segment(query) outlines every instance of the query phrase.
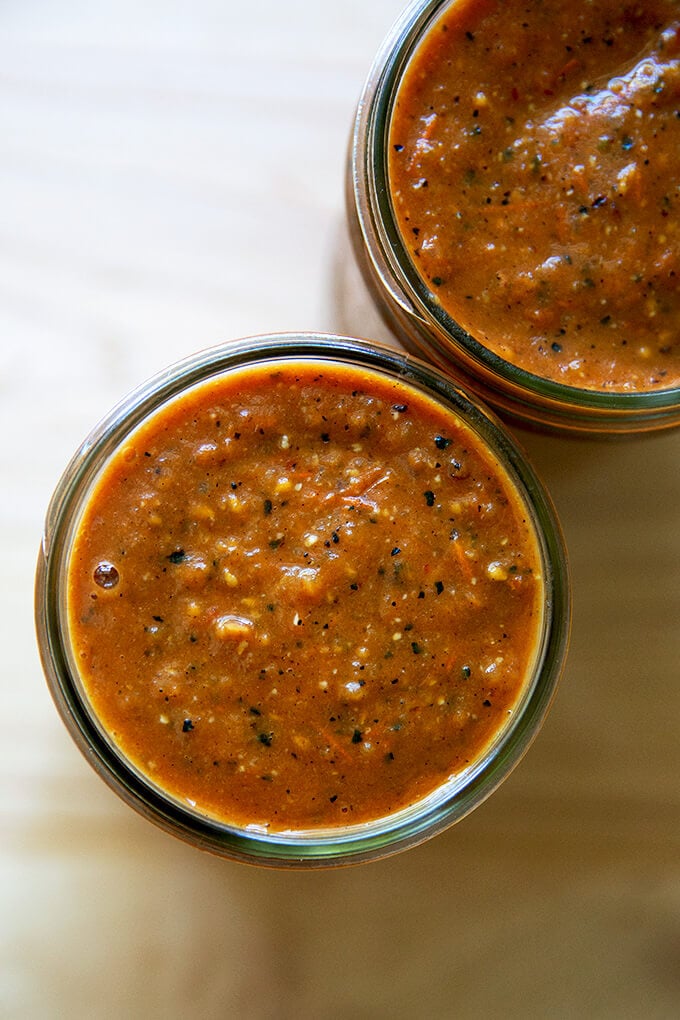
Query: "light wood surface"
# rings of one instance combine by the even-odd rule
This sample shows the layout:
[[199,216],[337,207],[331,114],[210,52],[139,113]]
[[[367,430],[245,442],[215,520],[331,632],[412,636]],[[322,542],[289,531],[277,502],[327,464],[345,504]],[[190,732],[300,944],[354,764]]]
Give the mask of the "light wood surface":
[[354,106],[374,52],[400,7],[400,0],[330,3],[133,2],[6,0],[0,7],[0,611],[4,657],[0,683],[0,1015],[4,1018],[247,1018],[252,1020],[535,1017],[670,1018],[680,1015],[680,432],[615,444],[521,436],[556,501],[571,556],[574,602],[573,638],[566,674],[547,724],[523,763],[495,796],[457,827],[419,849],[375,865],[308,875],[264,871],[209,858],[174,841],[126,809],[90,770],[68,738],[48,697],[35,648],[32,618],[33,572],[45,507],[67,459],[97,419],[128,390],[170,361],[223,339],[273,330],[343,330],[387,338],[360,285],[344,236],[343,187],[345,149]]

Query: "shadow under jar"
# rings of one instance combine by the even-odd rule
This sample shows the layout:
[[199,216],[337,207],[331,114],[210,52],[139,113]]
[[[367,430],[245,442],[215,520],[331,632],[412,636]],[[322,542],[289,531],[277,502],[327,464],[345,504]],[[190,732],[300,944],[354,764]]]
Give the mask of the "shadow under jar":
[[354,250],[377,305],[402,343],[439,364],[507,417],[540,428],[596,434],[636,433],[674,426],[680,422],[680,25],[674,0],[655,0],[631,9],[611,0],[576,5],[557,0],[542,3],[421,0],[410,5],[392,29],[374,63],[359,104],[352,135],[348,177],[348,210]]
[[302,334],[251,338],[204,351],[160,374],[123,401],[91,434],[68,466],[50,504],[36,581],[36,621],[43,665],[56,706],[75,741],[100,776],[132,807],[166,830],[199,848],[251,863],[298,867],[328,866],[374,859],[417,844],[462,818],[492,792],[522,756],[541,724],[562,668],[568,638],[569,596],[564,548],[551,504],[521,452],[499,423],[434,367],[389,348],[341,337]]

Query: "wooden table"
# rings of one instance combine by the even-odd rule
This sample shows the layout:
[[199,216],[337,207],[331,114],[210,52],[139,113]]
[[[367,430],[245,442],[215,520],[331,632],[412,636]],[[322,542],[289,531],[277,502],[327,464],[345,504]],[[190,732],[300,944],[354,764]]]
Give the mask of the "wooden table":
[[175,359],[223,339],[273,330],[346,330],[386,338],[361,288],[344,236],[343,179],[346,142],[355,103],[374,52],[401,5],[400,0],[231,4],[213,0],[51,4],[6,2],[0,10],[0,441],[3,670],[1,678],[0,1015],[9,1018],[250,1018],[254,1020],[537,1017],[671,1018],[680,1013],[680,432],[617,444],[522,436],[555,499],[571,555],[575,612],[571,652],[558,699],[538,742],[504,787],[474,815],[426,846],[373,866],[304,875],[264,871],[209,858],[174,841],[126,809],[92,773],[63,730],[46,691],[32,633],[32,575],[47,500],[69,456],[100,415],[139,381]]

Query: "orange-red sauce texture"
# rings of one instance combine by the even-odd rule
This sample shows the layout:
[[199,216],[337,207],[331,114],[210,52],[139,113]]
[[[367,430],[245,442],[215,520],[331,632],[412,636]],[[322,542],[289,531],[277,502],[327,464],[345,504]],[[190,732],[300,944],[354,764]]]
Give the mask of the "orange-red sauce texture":
[[534,374],[578,388],[617,392],[654,390],[680,385],[680,8],[676,0],[566,2],[562,0],[459,0],[449,5],[425,35],[399,86],[390,128],[389,176],[395,214],[405,246],[423,280],[455,321],[502,358]]
[[203,384],[156,412],[128,439],[103,470],[82,516],[69,563],[68,604],[74,658],[95,713],[122,752],[149,780],[182,802],[230,824],[266,826],[272,831],[342,825],[374,819],[413,803],[474,762],[515,710],[531,672],[542,615],[543,584],[535,532],[508,476],[472,431],[455,415],[411,387],[365,370],[302,362],[245,369]]

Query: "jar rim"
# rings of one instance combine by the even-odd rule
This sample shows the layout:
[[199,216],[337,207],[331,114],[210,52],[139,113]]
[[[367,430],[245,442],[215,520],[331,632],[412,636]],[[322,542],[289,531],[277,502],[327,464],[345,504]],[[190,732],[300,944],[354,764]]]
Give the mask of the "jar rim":
[[658,428],[680,423],[680,386],[633,391],[594,389],[570,385],[538,375],[501,357],[463,328],[443,307],[428,287],[410,257],[400,231],[392,204],[387,155],[391,116],[402,77],[413,54],[435,20],[457,0],[412,0],[391,28],[372,64],[357,109],[351,136],[349,213],[358,225],[370,266],[371,283],[377,282],[390,299],[388,317],[408,346],[412,344],[449,371],[462,373],[462,381],[498,409],[531,424],[535,419],[533,404],[549,406],[556,427],[578,428],[574,415],[581,418],[583,432],[608,424],[616,431],[633,431]]
[[[459,820],[490,794],[521,758],[536,734],[552,700],[566,654],[570,619],[569,581],[564,544],[553,505],[520,448],[495,417],[433,366],[386,345],[328,334],[269,334],[225,343],[190,356],[154,376],[129,394],[96,426],[73,457],[58,484],[48,510],[36,577],[36,624],[42,662],[53,699],[73,739],[102,778],[132,807],[162,828],[203,849],[242,861],[275,866],[322,867],[375,859],[415,845]],[[543,628],[531,683],[527,683],[525,699],[515,719],[450,792],[445,784],[407,809],[361,825],[293,833],[271,833],[234,827],[191,810],[139,772],[106,735],[86,701],[69,652],[64,588],[70,544],[87,497],[109,460],[141,422],[155,415],[168,401],[216,377],[254,365],[303,362],[336,363],[368,369],[416,389],[458,414],[498,461],[528,511],[542,561],[544,600]]]

